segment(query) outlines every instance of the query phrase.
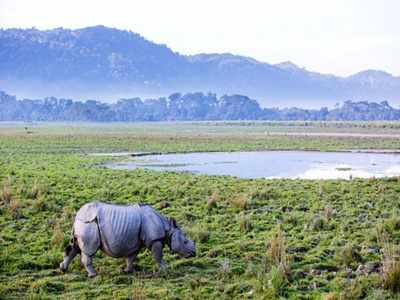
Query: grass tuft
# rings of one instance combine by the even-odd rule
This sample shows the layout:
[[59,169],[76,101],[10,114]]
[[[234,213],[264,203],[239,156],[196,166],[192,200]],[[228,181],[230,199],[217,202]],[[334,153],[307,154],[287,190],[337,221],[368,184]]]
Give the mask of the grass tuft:
[[22,206],[21,201],[18,199],[11,199],[11,201],[9,203],[9,209],[11,216],[15,219],[20,219],[22,216],[22,210],[21,212]]
[[331,292],[329,293],[324,295],[322,299],[325,300],[340,300],[341,298],[337,293]]
[[245,195],[241,194],[234,197],[231,201],[232,204],[237,208],[241,210],[246,210],[250,207],[250,203],[249,198]]
[[2,182],[2,186],[0,190],[0,200],[3,204],[7,204],[11,202],[12,198],[12,190],[11,177],[9,177]]
[[195,240],[201,243],[205,243],[209,240],[211,233],[210,231],[205,228],[201,226],[196,226],[188,230],[189,236]]
[[333,217],[335,213],[334,209],[329,205],[324,208],[324,216],[326,221],[329,222]]
[[339,258],[343,263],[343,264],[347,266],[351,266],[354,262],[359,262],[361,261],[361,257],[357,249],[352,243],[348,242],[340,251],[339,254]]
[[213,192],[211,196],[208,198],[207,203],[207,209],[208,211],[212,210],[212,209],[217,207],[217,203],[220,197],[218,193],[217,192]]
[[389,290],[393,292],[400,292],[400,258],[398,246],[392,244],[389,240],[389,235],[384,231],[379,234],[378,239],[381,246],[382,262],[382,284],[384,288]]
[[287,279],[287,275],[283,269],[281,267],[273,266],[269,274],[269,279],[268,283],[270,288],[272,288],[275,294],[278,295],[282,295],[284,291],[284,289],[288,282]]
[[29,192],[28,197],[31,199],[37,199],[41,196],[42,192],[41,186],[39,185],[37,180],[35,179],[30,191]]
[[274,266],[280,268],[287,278],[291,272],[289,259],[286,251],[285,238],[284,234],[280,225],[279,225],[275,231],[273,236],[268,243],[268,247],[267,256]]
[[251,219],[251,215],[245,214],[240,214],[239,216],[239,220],[240,230],[241,232],[246,233],[250,231],[253,227],[253,225]]
[[218,270],[218,275],[220,279],[228,278],[231,274],[231,263],[229,259],[225,257],[220,263],[220,266]]
[[64,237],[64,233],[59,223],[56,223],[53,229],[52,239],[51,240],[51,244],[56,248],[60,248],[63,244]]
[[140,282],[133,285],[135,286],[132,288],[132,295],[131,299],[134,300],[143,300],[147,299],[144,288],[143,283],[142,281],[138,281]]

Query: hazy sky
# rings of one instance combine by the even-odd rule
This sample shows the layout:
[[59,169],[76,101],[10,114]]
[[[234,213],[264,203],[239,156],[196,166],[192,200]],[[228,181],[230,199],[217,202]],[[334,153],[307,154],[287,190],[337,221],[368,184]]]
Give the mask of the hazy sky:
[[400,5],[400,0],[261,0],[257,1],[213,0],[158,0],[128,1],[52,0],[0,0],[0,28],[14,27],[48,29],[57,27],[76,28],[101,24],[113,27],[132,30],[155,42],[166,44],[175,51],[185,54],[192,54],[204,52],[228,52],[252,57],[264,62],[275,63],[288,60],[308,69],[341,75],[346,75],[367,69],[381,69],[400,76]]

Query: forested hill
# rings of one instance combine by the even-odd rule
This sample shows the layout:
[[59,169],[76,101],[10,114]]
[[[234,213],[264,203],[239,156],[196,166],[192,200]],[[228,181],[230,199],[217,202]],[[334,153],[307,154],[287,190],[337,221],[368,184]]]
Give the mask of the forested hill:
[[0,86],[4,90],[31,98],[53,95],[59,97],[90,98],[100,98],[110,100],[131,95],[160,96],[181,90],[190,91],[213,91],[219,94],[243,94],[260,100],[273,99],[273,106],[282,107],[290,105],[307,107],[332,106],[337,102],[346,99],[368,100],[383,99],[400,104],[400,78],[379,70],[365,70],[347,77],[336,76],[307,70],[289,61],[277,64],[262,62],[252,58],[228,53],[208,53],[186,56],[172,50],[166,45],[161,45],[148,40],[134,32],[99,26],[95,26],[73,30],[60,28],[50,30],[26,29],[0,29]]
[[257,101],[242,95],[225,95],[218,98],[216,94],[192,93],[183,94],[175,93],[167,97],[143,100],[139,98],[121,99],[117,103],[109,104],[93,100],[81,101],[51,97],[37,100],[25,99],[20,100],[0,90],[0,121],[85,121],[108,122],[119,121],[123,122],[138,121],[187,121],[210,120],[314,120],[318,121],[333,120],[400,120],[400,109],[393,108],[385,101],[379,103],[363,101],[359,102],[346,101],[332,109],[323,108],[319,109],[281,108],[261,108]]

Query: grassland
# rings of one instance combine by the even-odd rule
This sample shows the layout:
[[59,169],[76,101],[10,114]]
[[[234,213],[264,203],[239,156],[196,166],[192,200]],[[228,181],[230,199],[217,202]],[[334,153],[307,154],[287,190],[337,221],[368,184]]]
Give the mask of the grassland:
[[[400,149],[400,139],[392,137],[400,133],[398,123],[275,123],[259,122],[142,124],[1,124],[0,130],[0,299],[83,299],[88,298],[111,299],[272,299],[397,299],[400,286],[400,263],[398,259],[400,236],[400,179],[334,180],[319,181],[297,180],[247,180],[235,178],[152,172],[143,170],[127,171],[108,170],[99,166],[106,161],[122,158],[86,156],[91,152],[132,151],[226,151],[280,149],[336,150],[347,149]],[[139,270],[131,276],[122,273],[123,260],[106,257],[99,252],[93,260],[100,276],[90,280],[76,259],[68,274],[60,274],[57,268],[62,258],[62,249],[68,242],[74,214],[81,204],[95,199],[118,203],[146,202],[153,205],[166,215],[174,217],[197,242],[198,256],[188,260],[177,259],[167,252],[168,271],[157,273],[149,253],[145,252],[139,256]],[[307,132],[356,133],[360,136],[307,136]],[[300,135],[284,135],[287,131]]]

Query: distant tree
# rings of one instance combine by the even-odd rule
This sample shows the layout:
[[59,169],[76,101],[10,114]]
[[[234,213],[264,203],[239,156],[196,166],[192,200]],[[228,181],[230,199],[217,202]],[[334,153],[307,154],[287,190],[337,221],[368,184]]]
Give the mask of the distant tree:
[[143,101],[139,98],[121,99],[116,104],[108,104],[93,100],[88,100],[84,102],[74,101],[70,99],[60,99],[53,97],[37,100],[24,99],[18,101],[15,96],[11,96],[0,90],[0,121],[93,121],[100,122],[123,121],[155,121],[178,120],[302,120],[306,121],[341,120],[363,120],[367,121],[378,120],[400,120],[400,110],[391,107],[387,101],[375,102],[360,101],[358,102],[346,101],[341,105],[337,105],[331,110],[325,107],[319,110],[313,109],[303,109],[294,107],[281,109],[275,108],[261,108],[257,101],[243,95],[224,95],[218,99],[216,95],[211,93],[205,94],[200,92],[183,94],[179,93],[171,94],[168,98],[148,99]]

